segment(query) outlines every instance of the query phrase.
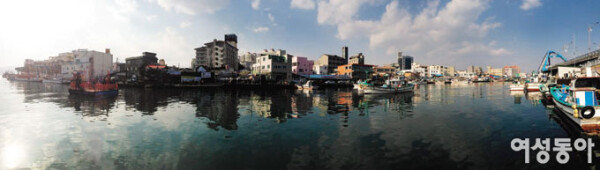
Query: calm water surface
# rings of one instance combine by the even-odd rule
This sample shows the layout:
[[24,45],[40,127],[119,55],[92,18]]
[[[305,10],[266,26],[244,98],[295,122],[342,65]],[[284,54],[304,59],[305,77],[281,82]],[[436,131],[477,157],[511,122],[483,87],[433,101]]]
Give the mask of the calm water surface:
[[[510,141],[514,138],[545,138],[572,137],[556,118],[555,111],[544,107],[537,99],[537,95],[512,94],[507,90],[509,84],[497,83],[462,85],[432,85],[421,87],[413,94],[389,95],[359,95],[349,90],[319,90],[315,91],[273,90],[268,91],[222,90],[132,89],[121,89],[118,96],[107,98],[85,98],[69,96],[66,85],[0,81],[0,169],[18,168],[51,169],[284,169],[310,168],[331,169],[361,168],[365,169],[432,168],[465,169],[546,168],[559,167],[553,160],[547,165],[536,164],[534,155],[531,164],[524,164],[524,153],[510,150]],[[584,157],[572,152],[569,166],[587,167]]]

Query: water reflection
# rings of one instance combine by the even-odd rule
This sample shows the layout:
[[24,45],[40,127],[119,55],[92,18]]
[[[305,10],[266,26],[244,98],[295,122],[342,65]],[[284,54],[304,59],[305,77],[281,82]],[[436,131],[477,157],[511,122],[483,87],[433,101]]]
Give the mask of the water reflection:
[[[10,82],[0,81],[0,88],[5,90],[0,99],[7,100],[6,113],[0,113],[0,148],[18,148],[1,150],[27,155],[17,161],[0,157],[1,170],[5,167],[23,168],[92,169],[216,169],[336,169],[359,168],[363,169],[440,168],[464,169],[515,168],[529,166],[522,163],[522,154],[509,150],[510,139],[517,137],[563,137],[568,136],[557,123],[549,120],[544,108],[533,103],[521,102],[522,94],[517,98],[507,91],[508,84],[495,83],[460,85],[423,85],[413,93],[386,95],[366,95],[343,89],[339,90],[334,89],[303,91],[274,89],[265,91],[239,90],[209,90],[145,89],[139,88],[121,89],[118,96],[103,98],[87,98],[68,95],[67,86],[53,84]],[[532,101],[538,99],[532,95],[525,97]]]

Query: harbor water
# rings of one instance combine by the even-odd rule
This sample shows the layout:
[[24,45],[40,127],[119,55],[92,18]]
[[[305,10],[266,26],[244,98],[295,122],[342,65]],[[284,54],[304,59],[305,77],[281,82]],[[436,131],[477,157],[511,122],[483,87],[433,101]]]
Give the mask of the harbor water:
[[553,159],[547,164],[536,163],[534,154],[530,157],[532,163],[524,164],[524,152],[513,151],[509,145],[513,138],[562,138],[577,137],[562,122],[557,110],[544,107],[538,94],[511,93],[508,89],[509,83],[454,84],[448,85],[422,85],[413,93],[390,95],[360,95],[350,89],[329,89],[308,91],[288,90],[238,90],[216,89],[209,90],[124,88],[120,90],[118,96],[99,98],[69,96],[67,85],[26,82],[9,82],[3,79],[0,86],[0,169],[21,168],[46,169],[270,169],[387,169],[412,168],[485,169],[578,167],[585,168],[593,165],[587,164],[585,155],[570,152],[570,161],[565,165],[560,165]]

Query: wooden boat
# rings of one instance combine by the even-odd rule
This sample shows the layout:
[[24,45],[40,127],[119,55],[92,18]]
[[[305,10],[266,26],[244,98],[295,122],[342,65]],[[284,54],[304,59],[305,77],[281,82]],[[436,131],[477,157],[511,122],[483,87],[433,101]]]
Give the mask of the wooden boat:
[[367,83],[363,83],[359,84],[359,89],[362,93],[369,94],[380,94],[395,93],[412,92],[414,89],[414,85],[406,82],[402,80],[395,79],[393,80],[387,80],[385,84],[382,86],[375,86],[371,84]]
[[118,84],[110,80],[110,76],[108,74],[104,79],[98,80],[94,79],[90,80],[83,80],[80,74],[76,72],[73,79],[70,83],[69,92],[72,95],[91,95],[95,96],[102,95],[118,95]]
[[600,107],[597,97],[597,88],[600,87],[600,78],[579,78],[575,79],[568,85],[561,85],[561,87],[552,87],[549,89],[556,107],[570,119],[573,123],[581,128],[584,132],[595,133],[600,131],[600,115],[595,112],[600,111]]

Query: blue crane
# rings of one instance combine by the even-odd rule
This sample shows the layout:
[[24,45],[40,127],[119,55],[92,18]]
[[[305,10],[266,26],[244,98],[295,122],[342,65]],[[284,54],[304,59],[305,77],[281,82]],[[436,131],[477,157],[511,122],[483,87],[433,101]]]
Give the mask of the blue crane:
[[537,71],[541,73],[542,72],[548,71],[548,69],[547,67],[551,65],[550,60],[551,58],[556,57],[560,58],[561,59],[566,62],[567,61],[565,57],[563,57],[560,53],[550,50],[544,55],[544,57],[542,63]]

